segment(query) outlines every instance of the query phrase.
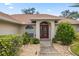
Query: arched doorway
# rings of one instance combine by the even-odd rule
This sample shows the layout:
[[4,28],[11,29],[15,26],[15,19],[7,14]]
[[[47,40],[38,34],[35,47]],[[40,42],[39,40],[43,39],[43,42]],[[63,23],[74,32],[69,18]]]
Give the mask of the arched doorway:
[[47,22],[41,22],[40,25],[40,38],[49,38],[49,23]]

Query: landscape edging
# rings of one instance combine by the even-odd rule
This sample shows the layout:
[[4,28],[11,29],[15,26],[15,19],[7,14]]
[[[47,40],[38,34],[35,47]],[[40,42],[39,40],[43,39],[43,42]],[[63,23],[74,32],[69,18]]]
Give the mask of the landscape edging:
[[78,56],[76,54],[72,52],[70,46],[74,45],[73,44],[69,46],[68,49],[71,54],[73,54],[73,56]]

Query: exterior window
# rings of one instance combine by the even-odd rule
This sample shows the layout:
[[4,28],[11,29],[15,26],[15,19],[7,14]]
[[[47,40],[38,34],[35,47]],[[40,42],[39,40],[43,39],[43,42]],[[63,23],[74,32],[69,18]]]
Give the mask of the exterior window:
[[32,25],[28,25],[27,24],[26,29],[33,29],[33,26]]
[[29,33],[29,36],[32,37],[34,36],[34,33]]
[[26,32],[30,35],[28,36],[34,37],[35,35],[35,30],[34,25],[30,24],[26,26],[25,28],[25,32]]

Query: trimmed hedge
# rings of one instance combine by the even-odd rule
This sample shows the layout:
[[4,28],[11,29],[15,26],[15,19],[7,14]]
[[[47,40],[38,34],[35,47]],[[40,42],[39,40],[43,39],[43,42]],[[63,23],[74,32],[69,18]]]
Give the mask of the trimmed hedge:
[[61,44],[67,45],[71,44],[73,40],[75,37],[75,32],[73,26],[72,28],[72,24],[71,26],[68,22],[61,22],[60,24],[59,22],[56,33],[55,40],[60,41],[63,43]]
[[22,41],[19,36],[15,35],[0,35],[0,56],[12,56],[17,55],[18,50],[19,52],[19,47],[23,46],[22,45]]

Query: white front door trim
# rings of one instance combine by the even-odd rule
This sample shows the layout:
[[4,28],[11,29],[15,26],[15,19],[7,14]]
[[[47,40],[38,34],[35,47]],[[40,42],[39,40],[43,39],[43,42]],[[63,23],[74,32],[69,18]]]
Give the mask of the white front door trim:
[[[54,21],[48,21],[48,20],[45,22],[49,22],[50,23],[49,30],[49,39],[53,40],[51,39],[54,38],[55,34],[55,25]],[[45,21],[43,21],[36,21],[36,38],[40,39],[40,23],[43,22]]]

